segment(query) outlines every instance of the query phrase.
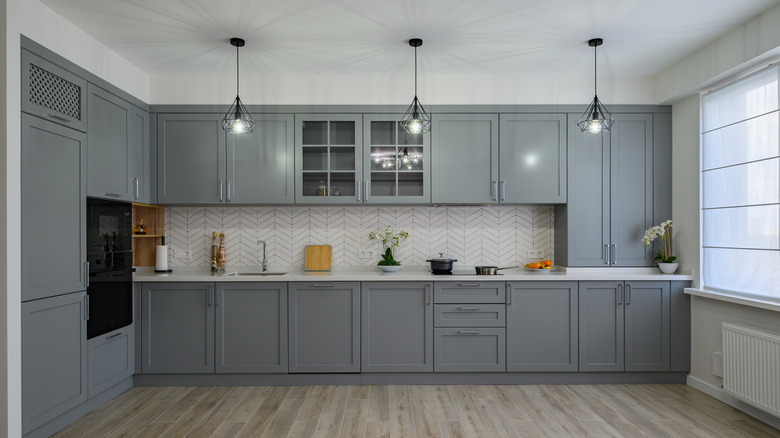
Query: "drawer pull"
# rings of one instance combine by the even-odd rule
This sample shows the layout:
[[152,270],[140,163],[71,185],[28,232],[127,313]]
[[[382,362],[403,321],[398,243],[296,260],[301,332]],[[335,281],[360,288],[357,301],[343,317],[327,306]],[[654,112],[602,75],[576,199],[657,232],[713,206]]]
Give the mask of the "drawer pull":
[[481,310],[481,307],[476,306],[474,307],[458,307],[457,310],[477,311]]
[[104,339],[107,341],[110,340],[114,338],[116,338],[123,335],[124,334],[120,332],[110,336],[108,336]]
[[461,334],[481,334],[481,331],[473,330],[460,330],[456,333]]
[[58,120],[65,123],[70,123],[73,121],[72,120],[65,117],[63,117],[53,113],[45,113],[45,116],[51,118]]
[[332,284],[315,284],[317,283],[310,285],[313,287],[319,288],[324,287],[334,287],[334,285]]
[[478,287],[481,285],[478,283],[461,283],[457,285],[461,287]]

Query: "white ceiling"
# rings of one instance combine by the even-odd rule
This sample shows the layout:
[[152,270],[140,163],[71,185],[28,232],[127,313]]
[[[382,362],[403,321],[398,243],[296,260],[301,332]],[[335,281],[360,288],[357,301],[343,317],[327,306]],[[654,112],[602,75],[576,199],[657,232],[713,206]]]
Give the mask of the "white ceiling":
[[176,74],[227,74],[235,72],[235,49],[227,42],[231,36],[243,37],[248,43],[241,50],[241,72],[262,75],[381,75],[412,74],[414,50],[406,44],[410,37],[422,37],[424,44],[418,51],[420,75],[583,76],[593,74],[593,50],[587,46],[587,39],[600,36],[606,41],[599,49],[599,76],[652,76],[749,19],[779,3],[775,0],[346,0],[44,0],[40,1],[152,76]]

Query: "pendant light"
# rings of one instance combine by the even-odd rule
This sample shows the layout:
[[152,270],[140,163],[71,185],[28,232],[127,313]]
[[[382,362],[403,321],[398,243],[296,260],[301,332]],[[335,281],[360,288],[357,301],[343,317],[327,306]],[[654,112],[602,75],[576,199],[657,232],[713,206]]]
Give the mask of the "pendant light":
[[230,44],[236,47],[236,82],[237,96],[222,121],[222,127],[226,132],[231,133],[240,134],[253,131],[255,123],[251,116],[241,101],[239,94],[239,48],[245,46],[245,41],[240,38],[230,38]]
[[417,48],[423,44],[423,40],[419,38],[414,38],[409,40],[409,45],[415,49],[415,93],[413,101],[406,111],[400,123],[402,127],[407,133],[414,134],[420,134],[430,131],[431,119],[429,115],[424,109],[417,96]]
[[609,130],[613,124],[615,120],[599,100],[596,91],[597,65],[596,48],[604,43],[602,38],[596,38],[588,40],[588,45],[594,48],[594,99],[577,123],[582,132],[586,132],[597,134],[604,130]]

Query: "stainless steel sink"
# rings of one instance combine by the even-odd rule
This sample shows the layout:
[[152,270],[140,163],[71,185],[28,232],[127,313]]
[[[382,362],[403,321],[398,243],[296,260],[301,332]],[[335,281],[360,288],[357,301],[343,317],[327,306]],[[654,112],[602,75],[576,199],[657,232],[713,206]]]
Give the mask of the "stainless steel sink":
[[226,273],[225,276],[275,276],[288,274],[285,272],[229,272],[231,273]]

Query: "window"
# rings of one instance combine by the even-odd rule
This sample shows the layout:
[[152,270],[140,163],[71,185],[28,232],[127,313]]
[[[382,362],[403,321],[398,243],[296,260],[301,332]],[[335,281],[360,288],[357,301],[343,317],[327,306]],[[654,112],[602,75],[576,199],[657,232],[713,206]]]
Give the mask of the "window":
[[778,67],[773,66],[731,83],[702,96],[701,145],[701,196],[702,264],[703,286],[707,289],[780,301],[780,112],[778,108]]

